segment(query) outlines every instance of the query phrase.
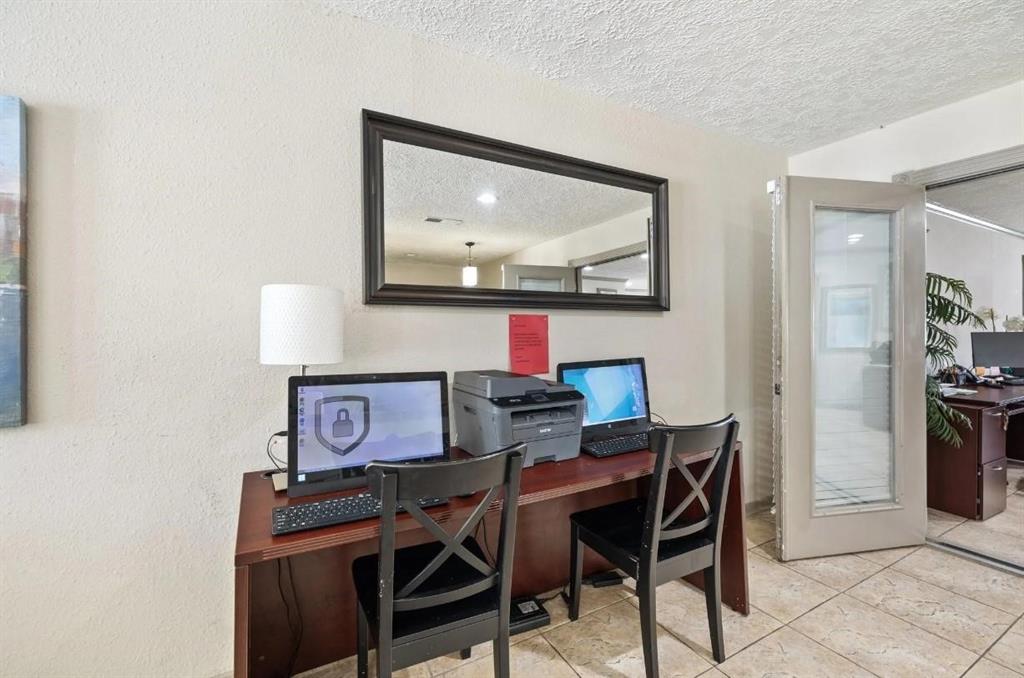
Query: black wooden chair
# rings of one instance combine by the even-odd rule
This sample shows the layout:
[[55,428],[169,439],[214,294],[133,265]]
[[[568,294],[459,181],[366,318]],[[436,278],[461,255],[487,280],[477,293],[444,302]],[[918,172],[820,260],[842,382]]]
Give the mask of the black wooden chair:
[[[366,466],[371,493],[382,501],[379,553],[355,559],[352,568],[357,598],[358,677],[367,678],[370,635],[376,641],[378,678],[390,678],[393,671],[458,650],[468,657],[467,649],[480,642],[493,641],[495,676],[509,677],[509,625],[512,565],[520,478],[525,444],[519,444],[489,455],[458,461],[401,464],[372,462]],[[421,498],[463,496],[487,489],[487,493],[454,535],[450,534],[415,504]],[[494,566],[490,564],[471,533],[503,490],[503,505]],[[437,541],[395,550],[395,510],[400,503]]]
[[[571,517],[569,618],[575,621],[579,617],[584,543],[636,580],[640,607],[642,638],[647,678],[658,677],[657,636],[655,590],[658,585],[697,572],[703,572],[712,649],[715,661],[725,660],[721,607],[720,539],[722,532],[722,519],[739,426],[733,415],[719,421],[699,426],[654,426],[650,430],[651,446],[656,458],[648,496],[575,513]],[[667,482],[672,469],[678,470],[686,497],[670,510],[665,508]],[[687,466],[698,460],[707,459],[711,461],[698,479]],[[698,499],[704,515],[696,520],[687,519],[685,512]],[[710,478],[712,485],[711,497],[707,496],[703,488]]]

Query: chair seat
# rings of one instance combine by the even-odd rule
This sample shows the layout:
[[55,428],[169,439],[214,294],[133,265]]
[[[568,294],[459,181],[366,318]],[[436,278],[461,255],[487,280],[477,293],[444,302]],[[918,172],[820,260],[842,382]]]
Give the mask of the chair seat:
[[[417,610],[394,612],[392,622],[394,639],[407,641],[442,632],[499,615],[499,585],[482,592],[450,603]],[[375,637],[378,629],[378,553],[357,558],[352,565],[353,578],[359,603],[364,611]],[[486,579],[480,572],[456,555],[452,555],[414,592],[413,596],[427,595],[461,587]],[[444,548],[441,543],[432,542],[395,550],[394,590],[396,594],[432,560]],[[477,541],[471,537],[462,542],[467,549],[482,560],[488,562]]]
[[[646,498],[636,498],[571,514],[570,520],[577,524],[582,531],[581,537],[593,547],[598,546],[593,539],[587,539],[587,533],[598,541],[608,545],[626,554],[631,561],[638,563],[640,555],[646,509]],[[658,544],[658,558],[659,562],[706,548],[710,557],[713,550],[713,542],[700,534],[662,541]]]

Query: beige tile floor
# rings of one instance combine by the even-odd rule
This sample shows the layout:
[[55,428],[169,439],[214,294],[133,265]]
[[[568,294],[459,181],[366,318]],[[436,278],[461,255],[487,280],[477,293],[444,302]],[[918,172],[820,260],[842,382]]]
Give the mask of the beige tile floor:
[[[785,563],[774,560],[774,526],[770,514],[748,516],[748,555],[752,610],[748,617],[724,610],[727,660],[716,666],[711,655],[703,594],[685,583],[673,582],[658,588],[659,658],[662,677],[747,678],[775,676],[901,678],[950,676],[1024,678],[1024,579],[929,547],[913,547]],[[644,676],[637,603],[629,585],[603,589],[584,588],[581,619],[569,623],[565,606],[558,597],[547,604],[553,623],[544,629],[514,637],[511,652],[512,676],[552,678],[573,677],[627,678]],[[450,655],[400,672],[400,678],[470,678],[493,676],[490,646],[482,645],[466,661]],[[303,674],[303,678],[352,678],[355,674],[354,657]],[[938,534],[960,527],[964,521],[947,514],[934,514],[931,529]]]

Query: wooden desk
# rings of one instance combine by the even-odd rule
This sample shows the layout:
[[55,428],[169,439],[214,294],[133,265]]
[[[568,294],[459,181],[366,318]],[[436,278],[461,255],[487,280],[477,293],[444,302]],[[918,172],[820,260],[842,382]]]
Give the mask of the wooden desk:
[[971,519],[985,519],[1004,511],[1006,499],[1006,457],[1024,459],[1024,386],[1010,386],[999,389],[982,386],[967,385],[977,394],[944,397],[945,402],[965,415],[971,422],[971,430],[958,429],[964,443],[960,449],[929,436],[927,445],[928,463],[928,506]]
[[[302,639],[294,669],[298,672],[341,659],[355,652],[355,599],[351,579],[351,563],[356,557],[376,551],[380,520],[373,519],[275,537],[270,534],[271,509],[278,506],[354,493],[358,490],[290,500],[284,493],[274,494],[271,481],[258,471],[243,475],[235,561],[235,676],[285,676],[294,641],[288,625],[282,588],[294,615],[297,606],[303,621]],[[569,461],[543,464],[523,470],[515,549],[513,595],[538,594],[564,585],[568,579],[570,513],[634,497],[647,490],[644,478],[652,473],[654,456],[645,450],[600,460],[584,455]],[[736,456],[724,518],[722,552],[723,602],[740,612],[749,614],[741,450]],[[447,505],[427,510],[442,525],[453,520],[460,524],[480,499],[453,498]],[[397,516],[400,547],[427,541],[429,536],[410,516]],[[587,551],[584,567],[586,573],[610,569],[611,565]],[[491,534],[497,534],[497,502],[485,517]],[[695,471],[706,465],[706,455],[697,455]],[[700,573],[688,579],[699,586],[703,585]],[[295,586],[295,601],[289,583],[289,566]],[[453,457],[465,456],[461,450],[453,449]]]

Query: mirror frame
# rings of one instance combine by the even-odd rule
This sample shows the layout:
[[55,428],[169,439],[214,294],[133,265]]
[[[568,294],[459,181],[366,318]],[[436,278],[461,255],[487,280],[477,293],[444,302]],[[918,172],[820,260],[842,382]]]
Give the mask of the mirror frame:
[[[375,304],[545,308],[639,311],[669,311],[668,179],[661,178],[403,118],[362,109],[363,140],[364,304]],[[383,164],[383,141],[389,140],[648,193],[652,196],[652,223],[648,237],[650,244],[651,296],[612,295],[385,283]]]

